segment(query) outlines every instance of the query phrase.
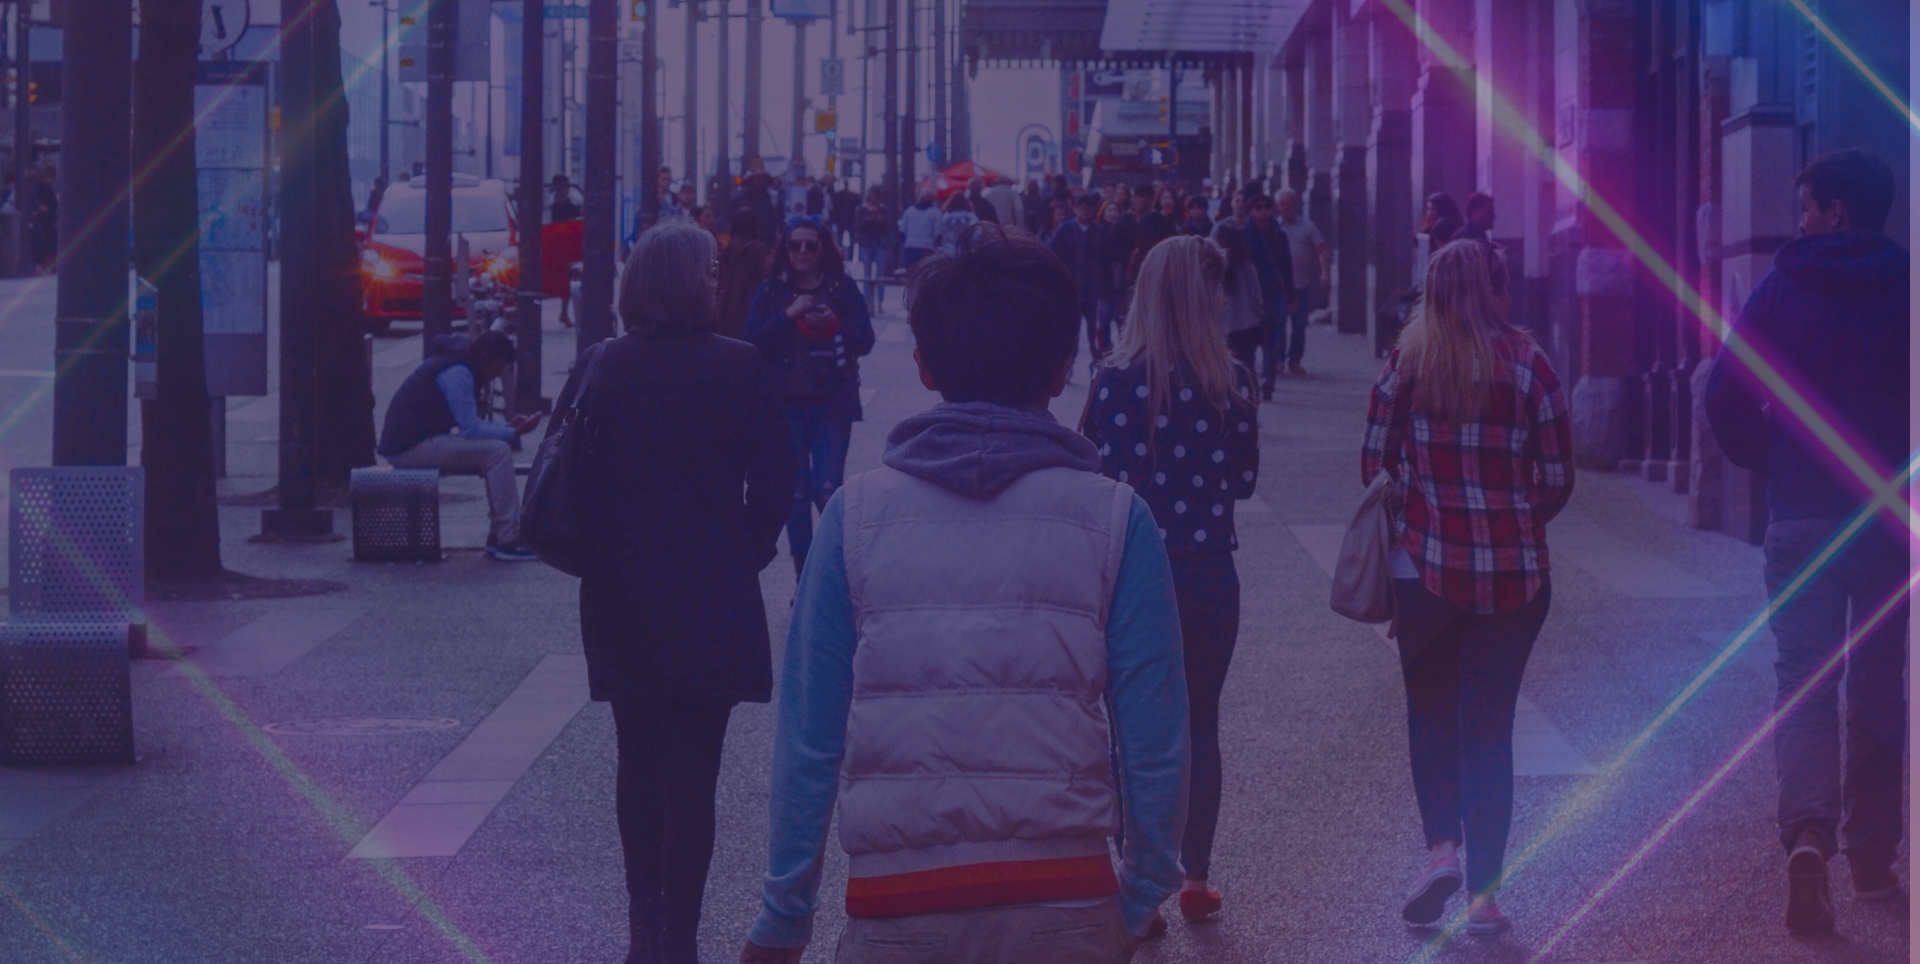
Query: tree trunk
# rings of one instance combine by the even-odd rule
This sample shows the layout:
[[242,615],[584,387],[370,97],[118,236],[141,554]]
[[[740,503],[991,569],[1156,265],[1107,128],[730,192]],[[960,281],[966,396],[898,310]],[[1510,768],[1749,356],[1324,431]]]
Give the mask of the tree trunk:
[[316,224],[314,278],[316,297],[314,365],[317,398],[315,474],[323,490],[344,491],[351,469],[375,464],[374,400],[362,309],[359,253],[354,234],[355,215],[347,153],[348,109],[340,66],[340,17],[335,0],[313,2],[315,112],[312,141]]
[[206,386],[200,282],[193,96],[201,9],[201,0],[142,0],[138,55],[134,68],[133,167],[145,175],[134,182],[134,251],[138,274],[157,287],[158,337],[157,398],[142,402],[142,464],[146,471],[145,544],[147,577],[165,580],[211,578],[222,574],[210,405]]

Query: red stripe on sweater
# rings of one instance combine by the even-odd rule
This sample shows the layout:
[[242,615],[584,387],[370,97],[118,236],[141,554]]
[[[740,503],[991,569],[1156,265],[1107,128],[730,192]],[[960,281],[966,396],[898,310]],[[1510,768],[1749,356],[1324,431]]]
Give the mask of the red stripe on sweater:
[[864,918],[898,917],[990,906],[1097,898],[1116,895],[1120,889],[1109,858],[1103,855],[1083,857],[973,864],[909,873],[849,879],[847,887],[846,910],[849,917]]

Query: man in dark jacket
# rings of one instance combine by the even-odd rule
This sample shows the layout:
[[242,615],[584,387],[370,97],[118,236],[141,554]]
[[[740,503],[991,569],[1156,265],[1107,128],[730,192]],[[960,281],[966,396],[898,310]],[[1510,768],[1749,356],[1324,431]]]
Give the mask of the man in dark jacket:
[[[1874,492],[1907,463],[1909,437],[1909,253],[1883,235],[1896,184],[1886,161],[1852,149],[1818,158],[1797,179],[1804,233],[1779,249],[1772,270],[1760,281],[1710,373],[1703,403],[1718,441],[1734,464],[1767,474],[1770,518],[1765,539],[1765,580],[1777,607],[1769,619],[1778,643],[1776,752],[1781,840],[1789,854],[1787,927],[1795,931],[1831,931],[1833,912],[1826,864],[1837,850],[1847,854],[1856,900],[1898,898],[1902,886],[1891,868],[1904,826],[1901,807],[1906,716],[1907,532],[1896,515],[1904,481],[1877,503]],[[1786,404],[1791,392],[1801,394],[1839,433],[1833,447],[1855,446],[1875,478],[1861,478],[1825,440],[1833,433],[1810,427]],[[1847,692],[1845,770],[1842,776],[1839,706],[1842,669]]]
[[1068,267],[1077,285],[1079,303],[1089,349],[1094,364],[1105,354],[1107,347],[1099,329],[1097,306],[1101,295],[1101,263],[1099,253],[1106,229],[1096,221],[1098,196],[1087,192],[1074,200],[1074,218],[1059,226],[1049,241],[1050,248]]
[[432,343],[430,356],[405,379],[390,401],[376,452],[397,469],[437,469],[448,474],[476,474],[484,479],[488,497],[491,532],[486,548],[491,557],[503,561],[529,561],[537,558],[519,538],[519,503],[513,454],[508,441],[533,430],[541,418],[536,414],[515,416],[507,424],[484,419],[477,409],[476,389],[502,374],[517,356],[514,344],[503,332],[486,331],[470,342],[465,336],[443,336]]
[[1280,355],[1285,354],[1286,346],[1278,344],[1282,328],[1278,323],[1294,295],[1294,273],[1289,240],[1278,222],[1273,198],[1262,192],[1253,194],[1247,200],[1248,222],[1246,233],[1251,263],[1255,266],[1265,303],[1266,334],[1262,342],[1261,380],[1263,400],[1272,400]]

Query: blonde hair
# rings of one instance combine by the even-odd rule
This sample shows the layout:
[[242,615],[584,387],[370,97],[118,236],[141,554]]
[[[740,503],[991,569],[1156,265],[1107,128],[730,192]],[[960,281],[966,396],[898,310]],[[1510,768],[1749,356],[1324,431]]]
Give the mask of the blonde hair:
[[1496,350],[1496,343],[1516,336],[1527,339],[1525,332],[1509,323],[1505,298],[1510,278],[1502,255],[1497,247],[1474,238],[1449,243],[1431,256],[1423,296],[1398,341],[1403,377],[1412,384],[1412,407],[1426,416],[1449,422],[1468,422],[1484,414],[1496,383],[1511,380],[1508,364]]
[[1165,413],[1174,380],[1197,391],[1214,410],[1225,413],[1239,395],[1232,356],[1227,347],[1223,322],[1227,299],[1223,284],[1226,257],[1214,242],[1193,236],[1176,236],[1159,242],[1143,257],[1126,322],[1104,365],[1121,369],[1143,360],[1146,368],[1150,412]]

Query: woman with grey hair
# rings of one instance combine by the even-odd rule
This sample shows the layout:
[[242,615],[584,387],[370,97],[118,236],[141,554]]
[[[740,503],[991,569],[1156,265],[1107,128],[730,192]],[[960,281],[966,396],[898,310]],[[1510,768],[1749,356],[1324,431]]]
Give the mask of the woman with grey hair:
[[630,964],[693,964],[702,897],[714,842],[714,794],[730,711],[739,703],[771,700],[770,645],[758,574],[777,554],[777,537],[791,507],[796,472],[787,427],[776,404],[773,367],[755,346],[715,334],[716,245],[713,236],[690,220],[672,218],[641,234],[626,262],[618,307],[627,334],[607,342],[585,405],[586,447],[579,473],[595,539],[580,587],[580,618],[592,699],[612,703],[618,746],[616,805],[630,904]]

